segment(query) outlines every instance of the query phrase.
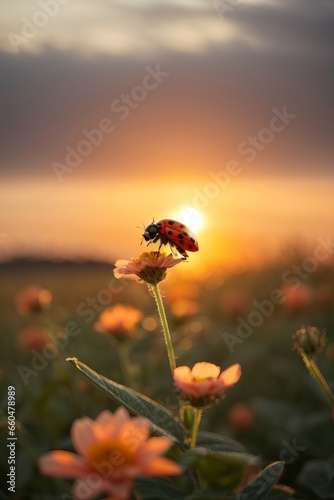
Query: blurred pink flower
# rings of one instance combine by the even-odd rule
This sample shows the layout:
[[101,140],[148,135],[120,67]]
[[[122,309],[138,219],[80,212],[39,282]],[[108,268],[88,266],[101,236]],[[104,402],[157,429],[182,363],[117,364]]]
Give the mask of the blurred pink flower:
[[139,417],[131,419],[128,413],[124,408],[120,407],[114,414],[107,410],[102,412],[94,421],[87,417],[76,420],[73,424],[71,430],[71,436],[73,444],[78,454],[60,450],[52,451],[39,458],[39,468],[42,474],[52,476],[66,478],[76,478],[72,491],[75,498],[82,500],[89,500],[102,493],[110,495],[107,500],[125,500],[129,498],[134,479],[139,476],[172,476],[182,474],[182,469],[178,464],[162,456],[172,445],[172,441],[166,438],[160,437],[149,438],[149,420]]
[[247,403],[243,402],[235,403],[228,411],[227,416],[227,421],[231,428],[237,431],[247,431],[251,430],[254,426],[256,419],[256,415],[254,411],[251,406]]
[[205,362],[201,362],[195,364],[192,370],[186,366],[177,367],[174,371],[174,381],[177,388],[181,393],[181,397],[190,401],[192,405],[205,406],[213,402],[221,397],[226,389],[237,383],[241,375],[241,368],[239,364],[232,365],[221,373],[220,367],[214,364]]
[[133,329],[136,324],[140,321],[143,315],[142,315],[141,311],[126,305],[118,304],[113,307],[107,308],[99,315],[99,319],[94,325],[94,327],[97,332],[110,334],[120,340],[134,336]]
[[229,318],[234,319],[241,315],[245,314],[248,309],[249,299],[244,291],[240,290],[232,290],[225,291],[221,298],[221,307],[225,316]]
[[20,331],[18,338],[18,342],[20,346],[26,349],[34,349],[40,352],[47,344],[51,342],[50,338],[49,333],[46,329],[38,325],[32,325]]
[[27,287],[22,290],[15,296],[14,301],[16,309],[19,314],[24,315],[31,313],[38,312],[45,308],[49,306],[52,300],[52,295],[50,291],[38,286],[32,285]]
[[312,289],[309,285],[302,283],[298,285],[291,285],[287,284],[282,286],[281,290],[283,293],[283,303],[286,309],[293,313],[299,313],[309,308],[312,302],[313,298],[313,293]]
[[144,252],[136,259],[131,259],[131,261],[125,260],[119,260],[115,263],[114,276],[119,279],[125,276],[140,281],[144,281],[149,284],[156,285],[165,278],[167,269],[174,266],[183,261],[183,259],[174,259],[171,254],[166,257],[166,254],[156,251],[152,252]]

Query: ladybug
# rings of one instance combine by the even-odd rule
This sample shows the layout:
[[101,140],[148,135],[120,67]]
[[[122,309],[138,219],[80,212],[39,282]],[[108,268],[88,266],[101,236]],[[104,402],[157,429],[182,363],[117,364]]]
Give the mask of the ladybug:
[[196,238],[187,226],[177,221],[169,219],[164,219],[157,222],[154,221],[145,228],[143,235],[144,240],[150,243],[155,243],[160,240],[159,250],[163,244],[164,245],[169,244],[172,250],[175,247],[177,251],[185,261],[187,259],[188,255],[186,251],[195,252],[199,250],[198,242]]

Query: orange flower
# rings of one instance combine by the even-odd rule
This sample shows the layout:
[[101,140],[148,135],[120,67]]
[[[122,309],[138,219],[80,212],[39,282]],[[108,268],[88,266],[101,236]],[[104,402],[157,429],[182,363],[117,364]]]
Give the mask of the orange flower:
[[197,301],[184,299],[179,299],[172,303],[171,308],[172,313],[176,316],[180,318],[184,318],[193,316],[198,313],[199,309],[199,305]]
[[203,362],[195,364],[192,370],[186,366],[177,367],[174,371],[174,381],[177,388],[180,392],[181,398],[186,401],[189,401],[191,405],[202,407],[207,406],[220,399],[223,395],[226,389],[237,383],[241,375],[241,368],[239,364],[235,364],[220,373],[220,367],[211,363]]
[[158,251],[152,252],[144,252],[136,259],[131,259],[131,261],[125,260],[118,260],[115,264],[114,274],[116,278],[121,278],[125,276],[140,281],[144,281],[151,285],[155,285],[165,279],[167,273],[167,269],[174,266],[183,261],[183,259],[174,259],[172,254],[167,255]]
[[40,352],[47,344],[51,342],[48,331],[42,327],[38,325],[32,325],[22,330],[19,334],[18,341],[22,348],[30,349],[35,349]]
[[131,307],[118,304],[113,307],[107,308],[100,314],[98,322],[94,323],[94,327],[97,332],[110,334],[121,340],[134,335],[131,331],[134,327],[142,318],[142,313],[138,310]]
[[39,286],[31,285],[21,291],[15,296],[14,300],[16,308],[18,313],[22,315],[38,312],[49,306],[52,300],[52,295],[50,291]]
[[107,410],[102,412],[94,421],[87,417],[76,420],[73,424],[71,430],[71,436],[74,447],[79,454],[60,450],[52,451],[39,458],[39,468],[42,474],[52,476],[66,478],[77,478],[73,486],[73,494],[77,499],[88,500],[103,493],[110,496],[107,500],[125,500],[129,498],[134,479],[139,476],[172,476],[182,474],[181,466],[166,458],[160,456],[172,446],[172,441],[166,438],[160,437],[149,438],[149,420],[139,417],[131,419],[128,413],[124,408],[120,407],[114,414]]

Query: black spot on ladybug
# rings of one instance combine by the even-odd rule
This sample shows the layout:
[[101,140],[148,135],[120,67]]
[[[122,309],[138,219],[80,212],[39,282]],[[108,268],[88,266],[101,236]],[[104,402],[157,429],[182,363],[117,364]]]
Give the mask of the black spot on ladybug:
[[188,233],[187,232],[183,232],[184,235],[187,236],[188,236]]
[[168,223],[168,224],[173,225],[174,223],[174,221],[173,220],[169,220]]
[[191,240],[194,244],[195,240],[192,236]]
[[180,228],[183,229],[185,226],[182,224],[180,224]]
[[172,235],[173,233],[170,229],[167,233],[168,235]]
[[179,239],[183,239],[184,238],[183,234],[179,233],[178,236]]
[[193,245],[189,244],[188,247],[190,249],[194,248],[193,247]]

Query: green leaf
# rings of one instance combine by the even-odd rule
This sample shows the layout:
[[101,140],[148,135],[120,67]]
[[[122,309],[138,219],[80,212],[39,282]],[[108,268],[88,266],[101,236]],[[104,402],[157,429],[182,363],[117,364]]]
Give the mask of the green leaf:
[[172,481],[166,478],[162,478],[139,478],[135,480],[135,486],[138,491],[143,499],[148,500],[172,500],[183,500],[184,497],[182,493]]
[[203,489],[199,491],[195,491],[195,492],[188,496],[187,496],[185,500],[224,500],[229,497],[228,496],[229,491],[230,492],[229,488],[228,490],[219,488],[213,488],[209,487]]
[[183,442],[185,438],[185,434],[180,424],[175,419],[172,413],[162,406],[145,396],[129,388],[115,382],[97,373],[76,358],[67,358],[67,360],[87,378],[91,382],[105,393],[118,404],[126,408],[131,415],[144,417],[150,420],[152,433],[157,436],[163,436],[176,439],[175,445],[183,450],[187,449]]
[[235,452],[244,453],[248,451],[244,446],[233,439],[210,432],[206,432],[200,431],[197,436],[196,446],[203,447],[207,448],[213,451]]
[[284,462],[280,461],[281,462],[275,462],[269,465],[260,472],[251,483],[246,486],[235,498],[237,500],[265,500],[268,496],[272,489],[282,473],[284,468]]
[[230,492],[239,485],[247,470],[247,466],[254,463],[257,459],[251,455],[229,452],[218,452],[209,450],[205,448],[195,448],[184,453],[182,460],[183,465],[191,468],[196,469],[202,481],[208,486],[215,488],[219,487]]

